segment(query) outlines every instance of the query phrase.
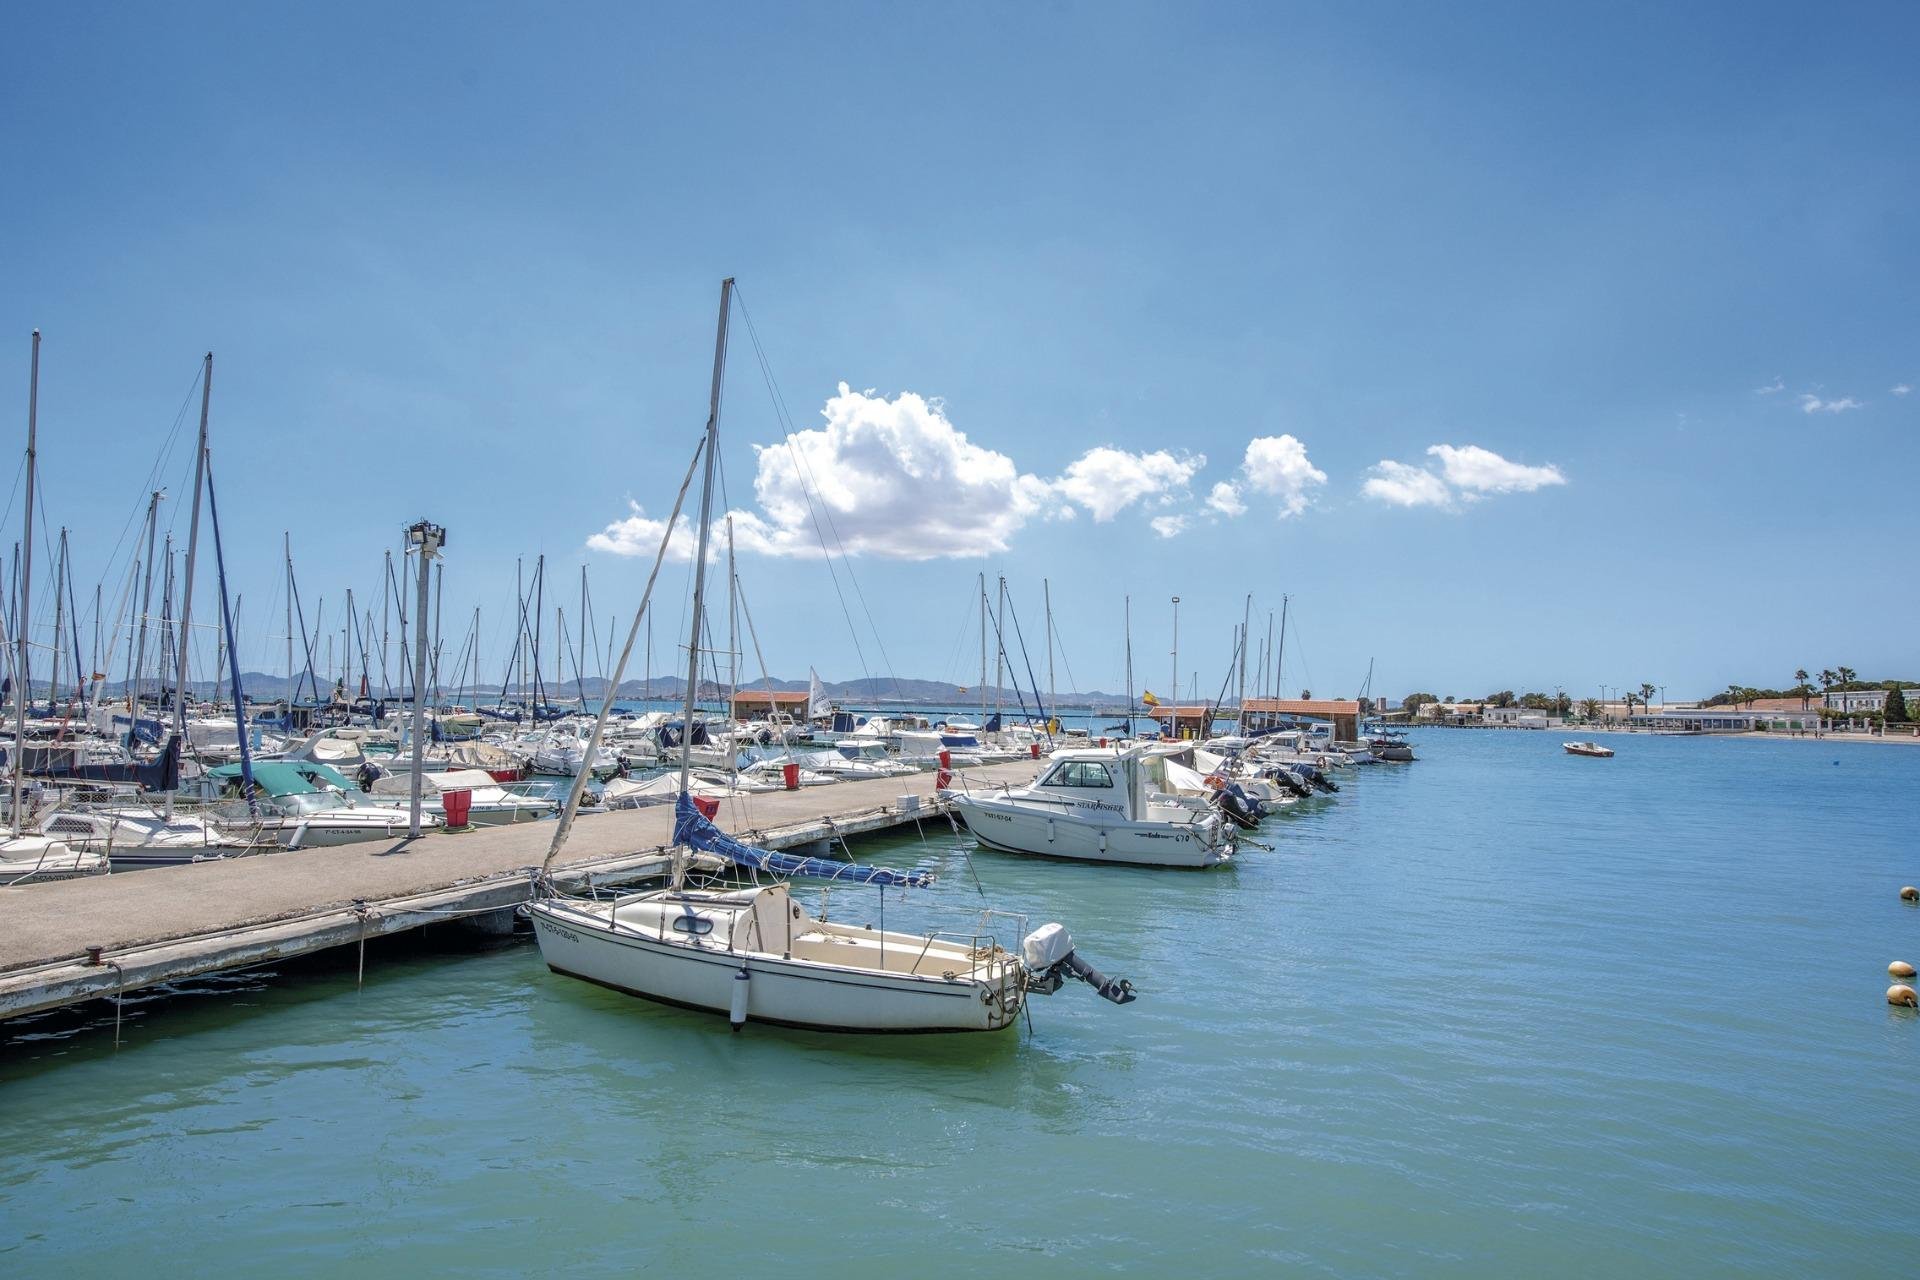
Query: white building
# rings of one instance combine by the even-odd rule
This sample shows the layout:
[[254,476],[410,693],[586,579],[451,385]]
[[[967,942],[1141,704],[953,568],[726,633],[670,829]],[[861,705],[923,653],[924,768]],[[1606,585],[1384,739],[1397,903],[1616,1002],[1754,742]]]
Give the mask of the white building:
[[[1824,695],[1824,705],[1830,710],[1843,713],[1856,712],[1883,713],[1890,693],[1883,689],[1859,689],[1857,690],[1830,692]],[[1911,718],[1916,714],[1914,700],[1920,693],[1920,689],[1903,688],[1901,692],[1908,709],[1908,714]]]
[[1545,712],[1517,706],[1500,707],[1486,706],[1482,714],[1483,723],[1490,726],[1532,729],[1545,729],[1548,725],[1548,716]]

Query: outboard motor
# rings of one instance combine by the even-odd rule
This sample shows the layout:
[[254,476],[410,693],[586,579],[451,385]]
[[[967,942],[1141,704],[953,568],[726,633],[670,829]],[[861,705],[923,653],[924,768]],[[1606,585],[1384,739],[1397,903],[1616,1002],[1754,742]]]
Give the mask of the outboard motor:
[[1259,801],[1253,799],[1235,782],[1229,781],[1213,792],[1214,803],[1224,815],[1243,828],[1251,829],[1257,826],[1265,812]]
[[1023,941],[1023,958],[1029,973],[1028,989],[1043,994],[1052,994],[1058,990],[1067,976],[1073,976],[1093,987],[1104,998],[1116,1004],[1127,1004],[1137,997],[1131,981],[1110,979],[1078,956],[1068,931],[1059,923],[1048,923],[1030,933]]
[[1268,779],[1281,786],[1296,798],[1304,798],[1311,794],[1312,787],[1301,775],[1291,768],[1276,767],[1267,772]]

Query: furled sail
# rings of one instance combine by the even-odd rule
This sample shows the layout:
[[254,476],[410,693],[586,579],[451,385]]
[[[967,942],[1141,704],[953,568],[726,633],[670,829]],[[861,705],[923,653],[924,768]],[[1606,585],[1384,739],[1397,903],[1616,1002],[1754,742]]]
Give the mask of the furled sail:
[[904,872],[886,868],[792,855],[750,847],[723,833],[695,807],[691,798],[683,792],[676,800],[673,842],[728,859],[736,866],[792,877],[807,877],[862,884],[923,887],[934,883],[935,874],[923,871]]

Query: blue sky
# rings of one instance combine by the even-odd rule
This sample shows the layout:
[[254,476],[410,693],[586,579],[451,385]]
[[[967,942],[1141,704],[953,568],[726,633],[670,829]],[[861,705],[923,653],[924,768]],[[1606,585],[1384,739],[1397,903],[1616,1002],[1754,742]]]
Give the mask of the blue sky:
[[[249,666],[279,669],[279,534],[290,529],[307,602],[379,590],[382,552],[422,513],[448,525],[447,618],[481,607],[488,666],[505,651],[514,557],[545,553],[570,594],[587,562],[603,616],[636,603],[646,562],[587,546],[637,505],[662,514],[703,420],[719,278],[735,274],[795,430],[818,433],[837,405],[839,436],[787,434],[738,318],[723,428],[730,506],[762,521],[740,574],[773,673],[973,679],[973,576],[1006,574],[1031,641],[1045,576],[1077,684],[1120,686],[1122,596],[1134,597],[1136,680],[1165,694],[1172,594],[1181,604],[1181,679],[1216,688],[1247,592],[1258,617],[1294,597],[1287,685],[1352,695],[1374,658],[1378,693],[1660,683],[1677,696],[1844,662],[1867,675],[1920,674],[1914,554],[1920,443],[1920,334],[1913,303],[1920,245],[1920,14],[1908,6],[1694,5],[1552,10],[1515,6],[506,7],[38,7],[12,15],[0,75],[9,126],[0,140],[0,322],[23,429],[29,330],[44,330],[40,441],[48,522],[71,525],[82,593],[106,572],[110,615],[136,505],[205,350],[216,351],[212,439]],[[856,610],[860,653],[793,504],[803,454],[815,496],[845,500],[835,519],[880,640]],[[684,565],[665,586],[659,643],[681,626]],[[183,535],[187,449],[164,466]]]

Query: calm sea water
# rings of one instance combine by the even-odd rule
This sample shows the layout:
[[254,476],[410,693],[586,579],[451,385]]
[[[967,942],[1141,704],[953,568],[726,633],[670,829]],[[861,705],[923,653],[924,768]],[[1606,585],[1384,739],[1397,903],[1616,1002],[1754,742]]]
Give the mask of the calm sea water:
[[[858,1040],[753,1028],[637,1002],[546,974],[532,944],[416,944],[375,950],[360,991],[349,959],[227,981],[129,1010],[117,1052],[109,1020],[38,1019],[0,1051],[0,1272],[8,1276],[531,1274],[872,1274],[886,1268],[1010,1275],[1106,1273],[1412,1275],[1910,1275],[1920,1263],[1920,1135],[1913,1123],[1920,1020],[1883,1004],[1890,959],[1920,960],[1920,914],[1896,898],[1920,873],[1913,828],[1920,748],[1617,737],[1614,761],[1569,759],[1547,733],[1416,734],[1422,761],[1353,775],[1341,796],[1266,824],[1272,848],[1216,873],[1134,871],[973,856],[990,900],[1068,923],[1088,956],[1142,988],[1137,1004],[1116,1009],[1079,987],[1036,1001],[1032,1035]],[[868,860],[938,858],[948,872],[936,890],[885,904],[890,926],[980,901],[950,832],[861,846]],[[876,919],[871,890],[836,893],[835,914]]]

